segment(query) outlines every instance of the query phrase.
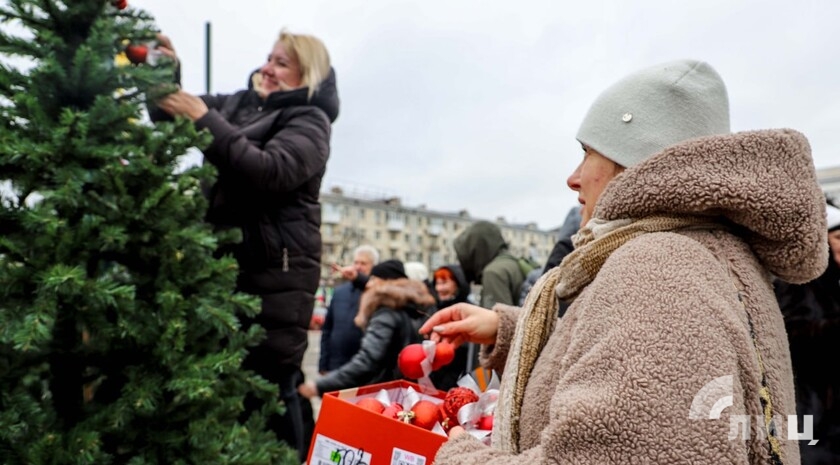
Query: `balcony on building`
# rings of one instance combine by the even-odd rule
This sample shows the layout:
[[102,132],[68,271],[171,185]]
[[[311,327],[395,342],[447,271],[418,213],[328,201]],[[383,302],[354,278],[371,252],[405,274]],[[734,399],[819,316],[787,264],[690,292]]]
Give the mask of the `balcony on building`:
[[338,205],[326,203],[322,204],[322,224],[340,224],[342,218],[341,209]]
[[406,224],[405,215],[399,213],[393,212],[388,212],[387,217],[387,229],[392,232],[404,231]]
[[429,220],[427,232],[430,236],[435,237],[440,236],[443,231],[443,223],[442,219],[438,218],[433,218]]

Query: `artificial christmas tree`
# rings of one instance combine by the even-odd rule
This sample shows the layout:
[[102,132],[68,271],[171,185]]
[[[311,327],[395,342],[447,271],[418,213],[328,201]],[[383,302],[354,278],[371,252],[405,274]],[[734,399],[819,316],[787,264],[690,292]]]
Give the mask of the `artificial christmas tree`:
[[178,158],[189,148],[207,143],[188,120],[152,125],[143,119],[144,100],[151,90],[165,92],[175,66],[171,63],[129,65],[121,56],[128,43],[146,43],[154,38],[152,18],[121,3],[107,0],[9,0],[1,9],[0,53],[6,58],[0,63],[0,225],[0,462],[12,464],[159,464],[296,463],[296,455],[264,428],[265,415],[278,406],[269,401],[266,408],[247,419],[240,419],[246,394],[269,400],[277,397],[276,387],[240,368],[247,349],[261,338],[258,325],[243,331],[238,316],[252,317],[259,309],[254,299],[234,292],[237,269],[233,258],[213,258],[219,243],[235,239],[216,237],[202,219],[207,205],[199,187],[213,175],[211,166],[176,172]]

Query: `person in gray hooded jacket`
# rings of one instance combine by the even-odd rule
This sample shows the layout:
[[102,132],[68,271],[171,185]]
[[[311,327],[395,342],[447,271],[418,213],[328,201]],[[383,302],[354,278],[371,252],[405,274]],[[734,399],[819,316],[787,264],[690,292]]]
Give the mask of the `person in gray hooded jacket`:
[[482,286],[480,301],[481,307],[490,308],[497,303],[512,305],[517,303],[521,287],[526,277],[516,258],[508,250],[508,246],[503,237],[500,228],[495,224],[485,221],[478,221],[459,234],[452,243],[462,270],[468,282],[473,282]]

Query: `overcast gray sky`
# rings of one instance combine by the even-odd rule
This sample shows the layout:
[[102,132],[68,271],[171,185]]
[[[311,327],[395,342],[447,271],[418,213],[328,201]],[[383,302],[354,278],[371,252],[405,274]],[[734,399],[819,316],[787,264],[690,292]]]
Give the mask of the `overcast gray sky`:
[[537,222],[542,229],[558,226],[577,197],[564,183],[583,155],[574,136],[587,108],[601,90],[631,71],[664,61],[687,57],[708,61],[721,73],[729,89],[733,131],[782,127],[797,128],[810,138],[816,167],[840,166],[840,1],[745,0],[659,1],[595,0],[578,1],[536,0],[492,2],[473,0],[224,0],[128,0],[131,5],[149,11],[172,40],[183,63],[183,88],[200,94],[204,91],[204,23],[212,22],[212,92],[227,93],[243,88],[249,72],[262,64],[281,28],[317,35],[327,44],[337,74],[342,107],[333,131],[332,152],[323,187],[349,183],[366,192],[400,196],[405,204],[447,211],[468,210],[473,217],[492,219],[501,215],[511,222]]

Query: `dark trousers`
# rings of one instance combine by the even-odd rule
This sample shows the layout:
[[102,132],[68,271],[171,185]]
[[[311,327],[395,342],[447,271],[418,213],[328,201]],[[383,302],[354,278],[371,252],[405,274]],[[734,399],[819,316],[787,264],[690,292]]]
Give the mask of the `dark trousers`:
[[[251,368],[267,380],[278,385],[281,399],[284,405],[285,411],[283,415],[272,415],[268,421],[268,427],[274,432],[278,439],[284,442],[297,451],[302,464],[306,460],[314,429],[314,416],[311,402],[297,393],[297,386],[305,380],[300,367],[288,366],[281,366],[268,370],[261,370],[256,365]],[[261,402],[257,398],[250,397],[245,400],[245,418],[261,407]]]

